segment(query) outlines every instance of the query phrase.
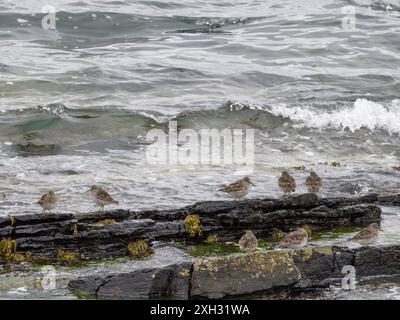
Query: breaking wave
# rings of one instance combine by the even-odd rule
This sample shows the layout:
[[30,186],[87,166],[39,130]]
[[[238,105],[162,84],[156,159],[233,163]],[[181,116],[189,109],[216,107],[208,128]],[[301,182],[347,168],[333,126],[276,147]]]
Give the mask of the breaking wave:
[[293,121],[303,124],[307,127],[320,129],[329,128],[336,128],[342,130],[348,129],[352,132],[365,128],[372,131],[379,130],[384,130],[391,134],[395,134],[400,133],[400,100],[395,100],[386,106],[363,98],[356,100],[353,106],[327,112],[316,108],[303,106],[299,107],[288,106],[284,104],[276,105],[267,108],[268,111],[277,116],[288,118]]

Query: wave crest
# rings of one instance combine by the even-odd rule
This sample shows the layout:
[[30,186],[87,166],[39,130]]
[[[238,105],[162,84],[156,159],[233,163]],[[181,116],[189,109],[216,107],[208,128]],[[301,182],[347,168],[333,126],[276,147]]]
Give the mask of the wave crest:
[[362,128],[366,128],[372,131],[377,130],[384,130],[390,133],[400,133],[400,100],[394,100],[387,106],[362,98],[363,99],[357,99],[352,107],[346,107],[339,110],[329,112],[323,111],[310,107],[292,107],[282,104],[269,107],[268,111],[277,116],[288,118],[293,121],[302,123],[307,127],[322,129],[331,127],[341,129],[347,129],[353,132]]

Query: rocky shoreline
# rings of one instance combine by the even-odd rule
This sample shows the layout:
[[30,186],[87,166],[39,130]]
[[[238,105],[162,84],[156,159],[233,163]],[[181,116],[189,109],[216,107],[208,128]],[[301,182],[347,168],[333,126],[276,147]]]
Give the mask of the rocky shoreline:
[[293,293],[300,291],[327,288],[330,284],[340,282],[345,275],[342,271],[343,266],[354,266],[356,273],[357,281],[371,277],[375,279],[400,278],[400,246],[361,247],[356,249],[342,247],[328,246],[329,247],[309,248],[293,250],[280,250],[262,251],[199,259],[193,262],[182,262],[159,268],[149,268],[119,273],[99,274],[81,277],[69,282],[68,288],[73,291],[80,291],[97,298],[144,299],[164,298],[173,299],[225,299],[250,296],[258,293],[271,294],[284,290]]
[[[27,252],[53,257],[61,250],[78,251],[79,255],[89,258],[99,258],[126,255],[128,242],[139,239],[150,241],[159,240],[175,240],[201,243],[208,234],[215,234],[220,241],[234,241],[239,239],[244,229],[251,229],[259,237],[270,237],[275,227],[285,232],[306,224],[314,231],[327,230],[337,227],[350,226],[364,226],[381,220],[381,210],[376,204],[380,202],[377,194],[356,198],[320,198],[313,194],[303,194],[279,199],[266,198],[237,201],[217,201],[201,202],[180,209],[143,211],[118,210],[101,213],[63,214],[37,214],[19,215],[0,218],[0,237],[14,240],[18,251],[22,253]],[[196,237],[191,236],[185,231],[184,220],[189,215],[198,215],[203,231]],[[399,201],[399,196],[392,196],[391,202]]]
[[[326,231],[341,227],[362,227],[374,222],[381,222],[381,204],[395,206],[400,205],[400,194],[382,196],[375,194],[351,198],[320,198],[314,194],[303,194],[277,199],[268,198],[237,201],[217,201],[201,202],[180,209],[144,211],[116,210],[102,213],[60,214],[35,214],[12,216],[0,218],[0,238],[14,243],[16,255],[45,258],[48,263],[56,262],[61,252],[75,254],[77,259],[88,260],[128,256],[127,248],[132,241],[145,240],[148,244],[156,241],[164,243],[201,244],[210,235],[214,235],[220,242],[237,241],[246,229],[251,229],[260,238],[270,238],[275,228],[286,232],[306,224],[313,232]],[[111,272],[104,272],[87,275],[71,280],[68,287],[71,291],[79,291],[98,298],[147,299],[156,298],[209,299],[239,297],[261,293],[271,293],[281,290],[293,292],[325,287],[343,277],[341,273],[343,265],[355,266],[358,277],[382,277],[400,274],[400,246],[391,246],[350,248],[334,246],[312,247],[296,250],[260,250],[249,253],[236,253],[228,255],[196,258],[161,266]],[[184,219],[191,215],[198,217],[202,231],[195,235],[189,233]],[[11,259],[1,256],[0,265],[15,263]]]

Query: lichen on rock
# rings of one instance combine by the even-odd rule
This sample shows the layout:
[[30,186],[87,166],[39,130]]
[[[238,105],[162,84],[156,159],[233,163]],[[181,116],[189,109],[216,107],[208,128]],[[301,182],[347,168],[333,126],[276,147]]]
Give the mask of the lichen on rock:
[[298,282],[300,278],[300,273],[293,260],[289,252],[285,250],[277,251],[259,251],[243,254],[233,254],[228,256],[203,259],[196,261],[193,266],[192,287],[192,293],[194,297],[219,298],[241,294],[271,289],[271,288],[290,285]]

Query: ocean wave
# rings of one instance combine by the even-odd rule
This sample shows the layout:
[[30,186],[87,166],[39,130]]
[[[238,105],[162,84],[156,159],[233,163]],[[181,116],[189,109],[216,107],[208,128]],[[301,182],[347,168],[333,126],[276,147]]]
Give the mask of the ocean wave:
[[[346,130],[352,132],[362,129],[373,131],[383,130],[391,134],[400,133],[400,100],[396,99],[384,104],[371,101],[364,98],[359,98],[350,106],[327,106],[322,104],[306,105],[293,105],[287,104],[259,105],[245,104],[238,102],[227,101],[222,106],[205,110],[187,110],[173,115],[169,115],[149,110],[139,110],[133,111],[121,108],[96,108],[76,109],[67,107],[63,104],[57,103],[18,110],[17,115],[23,114],[25,122],[32,116],[32,121],[38,121],[37,114],[43,114],[43,117],[54,116],[68,122],[80,122],[83,128],[89,123],[95,121],[98,129],[110,127],[118,131],[124,128],[130,128],[134,124],[146,130],[153,127],[166,128],[169,121],[177,121],[180,128],[214,128],[237,127],[251,127],[262,130],[269,130],[281,127],[292,128],[329,129]],[[119,126],[114,128],[111,124]],[[15,113],[11,111],[5,114]],[[76,127],[81,125],[75,123]]]
[[329,128],[336,128],[342,130],[348,129],[352,132],[365,128],[372,131],[377,130],[384,130],[391,134],[400,133],[400,100],[394,100],[387,106],[362,98],[356,100],[353,106],[349,107],[344,107],[334,111],[327,112],[311,107],[295,107],[282,104],[272,106],[265,108],[274,115],[287,118],[291,120],[302,124],[307,127],[320,129]]
[[369,7],[375,10],[380,10],[389,11],[393,10],[398,11],[400,10],[400,1],[398,0],[350,0],[351,4],[363,7]]

